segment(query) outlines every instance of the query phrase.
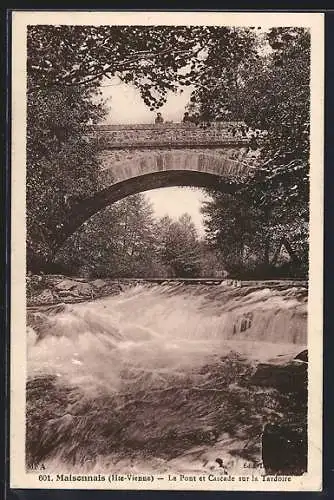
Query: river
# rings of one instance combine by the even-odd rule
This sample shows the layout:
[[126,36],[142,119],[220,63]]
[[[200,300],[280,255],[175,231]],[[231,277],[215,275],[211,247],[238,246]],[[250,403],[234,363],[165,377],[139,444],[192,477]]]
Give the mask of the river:
[[251,385],[249,381],[258,364],[280,355],[296,355],[307,345],[307,289],[299,286],[284,288],[181,285],[135,286],[118,295],[79,304],[67,304],[56,314],[35,312],[28,328],[27,435],[27,458],[29,466],[43,463],[50,470],[59,472],[168,473],[202,473],[214,470],[223,473],[245,473],[245,468],[261,467],[261,432],[265,423],[277,420],[294,411],[285,400],[283,404],[276,390]]

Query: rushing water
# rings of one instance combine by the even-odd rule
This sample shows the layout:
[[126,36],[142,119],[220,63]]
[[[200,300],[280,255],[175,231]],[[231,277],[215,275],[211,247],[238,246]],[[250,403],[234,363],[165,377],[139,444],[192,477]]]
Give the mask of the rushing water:
[[203,472],[215,469],[238,473],[244,468],[260,462],[261,432],[265,423],[282,417],[289,410],[281,404],[274,389],[255,387],[248,383],[258,363],[280,354],[298,354],[307,343],[306,332],[307,297],[305,288],[289,288],[284,290],[191,285],[136,287],[115,296],[76,305],[67,305],[57,314],[33,313],[28,333],[27,434],[27,463],[46,463],[59,472],[106,472]]

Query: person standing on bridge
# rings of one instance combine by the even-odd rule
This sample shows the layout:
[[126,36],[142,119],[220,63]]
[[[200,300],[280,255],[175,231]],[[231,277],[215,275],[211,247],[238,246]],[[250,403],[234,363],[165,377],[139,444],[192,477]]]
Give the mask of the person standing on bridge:
[[158,112],[156,118],[155,117],[155,122],[156,124],[160,124],[164,122],[164,120],[160,112]]

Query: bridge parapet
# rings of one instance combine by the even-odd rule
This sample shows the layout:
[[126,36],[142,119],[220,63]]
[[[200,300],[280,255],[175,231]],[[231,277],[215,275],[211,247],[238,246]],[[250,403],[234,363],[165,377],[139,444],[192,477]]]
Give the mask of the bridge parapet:
[[240,129],[240,122],[222,122],[210,124],[204,128],[188,123],[139,124],[133,125],[98,125],[89,127],[90,132],[96,136],[101,149],[140,148],[152,149],[161,148],[174,148],[172,149],[207,147],[205,148],[232,147],[243,148],[249,143],[249,139],[241,134]]

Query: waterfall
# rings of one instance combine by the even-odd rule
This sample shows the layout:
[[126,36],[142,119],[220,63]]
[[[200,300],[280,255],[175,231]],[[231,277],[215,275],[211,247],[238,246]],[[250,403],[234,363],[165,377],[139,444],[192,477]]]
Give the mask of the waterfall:
[[248,383],[258,364],[279,355],[297,355],[307,344],[307,292],[301,287],[278,289],[244,287],[235,289],[223,286],[187,285],[138,285],[118,295],[80,304],[66,305],[55,313],[39,311],[30,315],[28,330],[27,433],[27,463],[46,462],[57,471],[102,471],[112,466],[113,472],[156,471],[200,472],[218,466],[217,458],[223,460],[231,472],[239,472],[245,462],[252,464],[260,461],[260,437],[263,424],[281,417],[287,411],[274,389],[254,388]]

